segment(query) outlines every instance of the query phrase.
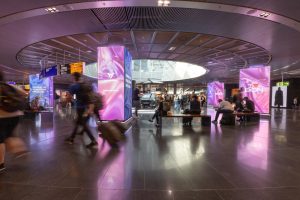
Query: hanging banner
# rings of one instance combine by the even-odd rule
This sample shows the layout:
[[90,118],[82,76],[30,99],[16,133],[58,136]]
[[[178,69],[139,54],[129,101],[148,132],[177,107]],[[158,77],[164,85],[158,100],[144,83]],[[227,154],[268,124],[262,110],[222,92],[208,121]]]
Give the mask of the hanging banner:
[[224,83],[223,83],[216,81],[214,82],[208,83],[207,90],[208,105],[217,106],[219,105],[218,100],[220,99],[224,100]]
[[243,95],[243,97],[247,97],[254,102],[255,106],[255,110],[260,113],[269,113],[270,105],[269,106],[270,94],[270,67],[258,67],[260,68],[255,68],[241,69],[240,72],[240,89]]

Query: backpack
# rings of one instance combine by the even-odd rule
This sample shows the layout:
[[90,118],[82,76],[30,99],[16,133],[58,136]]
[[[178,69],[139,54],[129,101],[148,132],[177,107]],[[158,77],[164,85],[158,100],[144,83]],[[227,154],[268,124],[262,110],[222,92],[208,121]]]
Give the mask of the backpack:
[[77,100],[83,105],[85,105],[85,106],[90,104],[91,102],[92,104],[93,99],[92,95],[93,91],[92,93],[92,87],[89,86],[89,85],[82,83],[80,83],[79,91],[76,95]]
[[26,98],[17,91],[17,89],[10,85],[5,83],[0,83],[0,108],[5,111],[8,112],[14,112],[20,110],[24,110],[26,106]]
[[163,105],[163,111],[167,112],[171,110],[171,106],[169,102],[165,102],[164,100]]
[[101,95],[97,93],[94,92],[92,93],[93,97],[93,103],[96,109],[98,110],[102,110],[103,108],[103,100],[102,95]]

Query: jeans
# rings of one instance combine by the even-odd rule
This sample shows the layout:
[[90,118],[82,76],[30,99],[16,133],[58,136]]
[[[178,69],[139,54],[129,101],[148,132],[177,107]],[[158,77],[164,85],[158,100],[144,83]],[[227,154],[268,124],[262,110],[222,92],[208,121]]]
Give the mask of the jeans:
[[231,110],[217,110],[215,118],[215,121],[217,121],[220,114],[221,113],[233,113],[233,111]]

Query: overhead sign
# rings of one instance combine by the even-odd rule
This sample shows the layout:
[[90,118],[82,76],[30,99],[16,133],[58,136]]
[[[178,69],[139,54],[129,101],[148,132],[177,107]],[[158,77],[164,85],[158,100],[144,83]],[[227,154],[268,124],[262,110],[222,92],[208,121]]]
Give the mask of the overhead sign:
[[289,86],[289,82],[287,81],[285,82],[277,82],[276,85],[278,87],[285,86]]
[[48,67],[42,70],[40,74],[40,78],[50,77],[52,76],[56,76],[58,72],[58,66],[56,65],[54,66]]
[[59,74],[61,75],[66,74],[70,74],[70,65],[68,64],[63,64],[65,65],[60,65],[59,70]]
[[69,64],[70,66],[70,73],[72,74],[76,72],[82,74],[83,72],[84,64],[86,63],[82,62],[76,62],[78,63],[73,63]]

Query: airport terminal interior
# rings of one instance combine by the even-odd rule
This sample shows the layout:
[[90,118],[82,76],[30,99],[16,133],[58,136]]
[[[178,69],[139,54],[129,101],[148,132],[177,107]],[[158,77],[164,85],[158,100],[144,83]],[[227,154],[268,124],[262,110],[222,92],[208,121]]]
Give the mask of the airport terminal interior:
[[1,0],[0,5],[0,200],[254,200],[300,200],[300,195],[300,91],[300,0],[77,0]]

